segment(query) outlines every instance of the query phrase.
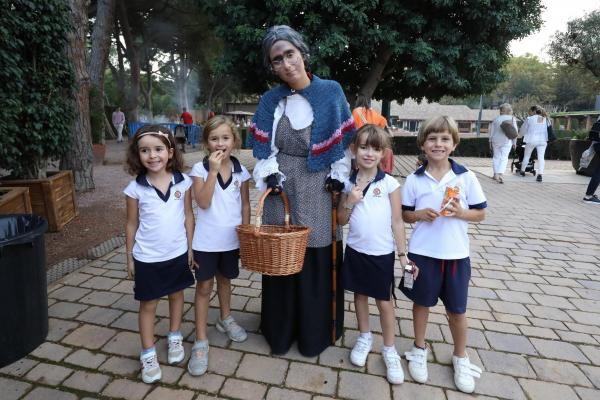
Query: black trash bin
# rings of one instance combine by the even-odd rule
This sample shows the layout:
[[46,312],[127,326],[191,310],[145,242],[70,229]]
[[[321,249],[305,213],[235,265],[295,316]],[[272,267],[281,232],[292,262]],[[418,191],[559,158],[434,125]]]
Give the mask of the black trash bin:
[[7,365],[23,357],[45,341],[48,331],[48,306],[44,233],[48,229],[47,221],[40,216],[29,214],[0,215],[0,367]]

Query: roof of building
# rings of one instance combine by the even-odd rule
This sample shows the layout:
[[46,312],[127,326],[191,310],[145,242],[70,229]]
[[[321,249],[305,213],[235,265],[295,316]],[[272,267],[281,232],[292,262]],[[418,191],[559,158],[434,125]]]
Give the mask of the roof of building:
[[[434,102],[429,103],[425,98],[420,104],[410,98],[404,101],[401,105],[394,101],[391,102],[390,111],[390,116],[397,116],[402,120],[425,120],[429,118],[441,115],[446,115],[451,117],[457,121],[475,121],[478,119],[479,109],[472,109],[464,105],[444,105]],[[491,121],[499,115],[499,110],[483,109],[482,114],[482,121]],[[381,110],[381,101],[373,101],[373,109]]]

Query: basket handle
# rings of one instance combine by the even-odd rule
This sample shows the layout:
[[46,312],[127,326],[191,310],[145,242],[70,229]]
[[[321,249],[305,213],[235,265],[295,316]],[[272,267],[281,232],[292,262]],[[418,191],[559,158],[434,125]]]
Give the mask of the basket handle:
[[[254,234],[257,235],[260,233],[260,229],[262,222],[263,208],[264,202],[266,198],[272,190],[271,188],[267,188],[267,189],[261,196],[257,204],[255,223]],[[284,207],[284,224],[286,228],[289,228],[290,215],[289,214],[289,199],[284,191],[280,192],[280,197],[282,198]]]

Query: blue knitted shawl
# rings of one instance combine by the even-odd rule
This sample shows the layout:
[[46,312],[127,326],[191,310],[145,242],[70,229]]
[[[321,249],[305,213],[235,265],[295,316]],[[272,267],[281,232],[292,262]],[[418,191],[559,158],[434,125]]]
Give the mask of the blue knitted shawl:
[[349,145],[356,131],[356,127],[340,84],[331,80],[323,80],[312,74],[312,81],[306,88],[293,92],[291,88],[285,84],[276,87],[263,94],[253,118],[247,143],[253,150],[254,157],[258,159],[267,159],[271,153],[271,148],[274,113],[280,100],[295,93],[302,95],[311,105],[314,117],[312,125],[310,144],[310,150],[307,160],[307,167],[309,171],[314,172],[330,168],[331,164],[344,157],[344,151]]

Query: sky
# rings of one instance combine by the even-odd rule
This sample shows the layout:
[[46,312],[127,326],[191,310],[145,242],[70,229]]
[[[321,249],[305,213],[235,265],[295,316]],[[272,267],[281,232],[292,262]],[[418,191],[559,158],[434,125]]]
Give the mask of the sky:
[[540,30],[523,39],[511,42],[510,47],[511,53],[515,56],[521,56],[530,53],[535,55],[545,61],[549,61],[546,47],[557,30],[562,31],[566,31],[568,21],[577,18],[581,17],[593,10],[600,9],[600,0],[541,0],[545,7],[542,14],[543,24]]

